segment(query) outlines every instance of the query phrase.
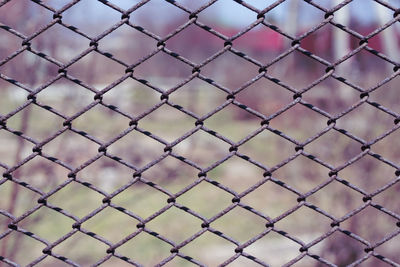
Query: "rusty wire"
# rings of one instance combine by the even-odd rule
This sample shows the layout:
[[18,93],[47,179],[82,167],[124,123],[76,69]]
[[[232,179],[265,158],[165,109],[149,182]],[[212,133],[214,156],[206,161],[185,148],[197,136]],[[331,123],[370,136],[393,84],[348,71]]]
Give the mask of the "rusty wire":
[[[265,21],[265,15],[286,0],[280,0],[262,10],[257,9],[244,1],[234,0],[243,7],[255,13],[255,21],[246,28],[230,38],[198,20],[198,14],[219,0],[213,0],[193,12],[175,0],[165,1],[188,14],[188,21],[163,38],[139,26],[132,24],[129,19],[134,12],[147,4],[151,0],[144,0],[125,10],[105,0],[98,0],[103,4],[121,13],[121,19],[110,28],[105,30],[98,36],[91,38],[77,28],[63,22],[63,13],[81,1],[74,0],[57,10],[40,0],[31,1],[53,13],[53,20],[28,37],[7,25],[0,24],[0,28],[21,39],[21,48],[1,61],[0,66],[5,64],[26,50],[58,67],[58,75],[37,88],[32,88],[0,73],[1,79],[21,88],[29,93],[25,103],[9,113],[0,118],[0,130],[5,130],[31,143],[34,147],[31,154],[12,167],[0,162],[2,173],[0,186],[8,180],[40,195],[34,208],[17,217],[1,209],[0,214],[12,220],[6,231],[0,234],[0,241],[15,230],[46,245],[41,256],[31,262],[29,266],[37,265],[47,257],[52,257],[74,266],[79,266],[74,261],[54,252],[54,248],[78,232],[85,234],[104,244],[108,247],[102,259],[94,265],[100,265],[114,256],[137,267],[143,264],[119,253],[115,250],[142,232],[146,232],[171,245],[170,255],[157,265],[163,266],[177,256],[200,266],[205,264],[181,252],[181,249],[206,232],[211,232],[223,238],[236,246],[230,257],[220,265],[227,266],[241,256],[245,257],[262,266],[269,265],[243,250],[272,231],[284,236],[301,245],[297,256],[287,263],[287,266],[297,263],[307,256],[329,266],[336,266],[327,260],[310,252],[311,248],[334,233],[339,231],[362,244],[365,252],[363,256],[351,264],[358,265],[372,257],[395,267],[400,264],[374,251],[377,247],[399,235],[400,231],[400,215],[374,202],[373,198],[395,184],[400,180],[400,166],[373,151],[373,145],[398,130],[400,126],[400,114],[368,99],[370,94],[399,75],[399,63],[388,56],[368,46],[368,40],[398,21],[400,17],[400,10],[381,0],[374,0],[393,12],[393,19],[366,36],[360,34],[347,27],[333,21],[335,13],[353,0],[346,0],[331,9],[326,9],[315,1],[303,0],[308,4],[324,12],[326,17],[318,24],[298,37],[293,37],[278,27]],[[370,52],[393,66],[393,74],[369,89],[362,88],[335,74],[335,67],[361,51]],[[127,25],[157,41],[154,51],[131,65],[98,48],[102,39],[123,25]],[[261,24],[292,40],[291,47],[273,60],[267,63],[262,63],[231,46],[235,40]],[[66,27],[90,41],[88,48],[65,64],[31,47],[32,40],[56,24]],[[199,64],[194,63],[177,53],[166,48],[165,42],[191,25],[195,25],[221,39],[225,44],[220,50]],[[136,117],[126,113],[117,107],[103,103],[103,95],[127,79],[133,79],[151,88],[161,94],[160,102]],[[179,60],[192,68],[192,74],[177,85],[165,91],[150,83],[135,76],[135,68],[158,53],[164,53]],[[94,101],[71,116],[67,116],[37,100],[36,95],[61,78],[65,78],[95,93]],[[300,89],[290,86],[268,74],[268,67],[296,51],[327,67],[326,73],[312,83]],[[335,62],[329,62],[301,46],[302,40],[327,24],[337,27],[360,41],[358,47]],[[125,70],[121,77],[100,91],[68,74],[67,68],[91,52],[95,52],[124,66]],[[171,101],[168,96],[196,77],[218,88],[226,94],[226,102],[201,117]],[[266,116],[239,102],[234,97],[262,77],[274,82],[292,93],[293,98],[290,103],[270,116]],[[368,142],[357,136],[336,126],[336,122],[362,104],[367,104],[388,114],[393,117],[393,125],[390,130]],[[295,105],[299,104],[325,117],[327,123],[327,127],[302,143],[268,125],[270,121]],[[259,71],[253,78],[238,88],[226,88],[201,73],[202,68],[227,51],[231,52],[258,67]],[[358,102],[334,116],[304,100],[302,95],[329,77],[349,86],[360,94],[360,98]],[[340,171],[367,155],[372,156],[383,163],[392,167],[395,172],[394,180],[372,193],[368,193],[340,177]],[[207,128],[203,122],[230,104],[234,105],[258,117],[261,127],[238,142],[234,142],[222,135]],[[74,120],[97,105],[101,105],[128,118],[130,122],[125,130],[107,142],[103,142],[71,125]],[[209,172],[233,156],[237,156],[264,170],[264,179],[240,194],[214,181],[207,176]],[[328,178],[321,184],[304,194],[300,193],[275,177],[274,172],[300,155],[302,155],[330,170]],[[164,146],[164,153],[143,167],[139,168],[108,152],[106,148],[133,131],[139,132],[147,135]],[[140,127],[140,120],[163,105],[167,105],[195,119],[195,124],[192,129],[172,142],[168,142],[161,137],[148,132]],[[263,131],[269,131],[295,144],[293,155],[272,167],[268,167],[241,153],[239,147]],[[198,170],[198,179],[174,195],[140,175],[167,157],[173,157]],[[34,105],[53,113],[63,119],[63,127],[40,142],[29,136],[9,127],[6,121],[30,105]],[[43,152],[42,147],[67,131],[71,131],[98,145],[98,154],[80,166],[75,168]],[[204,168],[174,152],[174,147],[198,131],[203,131],[221,140],[230,146],[225,157]],[[79,179],[79,172],[102,157],[107,157],[132,169],[132,181],[110,194],[91,184]],[[288,190],[297,195],[298,204],[275,218],[271,218],[254,208],[241,203],[241,198],[251,193],[268,180],[280,186],[282,190]],[[397,230],[386,235],[382,240],[372,243],[355,234],[341,228],[341,223],[368,207],[373,207],[397,220]],[[232,204],[209,219],[187,207],[176,202],[176,198],[184,194],[204,180],[232,195]],[[341,218],[337,218],[307,201],[306,199],[334,181],[339,182],[362,195],[363,205],[351,211]],[[307,207],[331,220],[331,229],[308,244],[280,230],[274,225],[302,207]],[[360,153],[340,166],[335,167],[314,155],[307,153],[303,148],[330,131],[335,131],[350,138],[360,145]],[[142,182],[169,196],[164,207],[146,218],[142,218],[130,211],[113,203],[113,198],[137,182]],[[201,230],[181,243],[177,243],[150,229],[147,224],[173,206],[203,221]],[[12,173],[36,157],[42,157],[68,170],[68,179],[47,193],[14,177]],[[83,223],[108,207],[116,209],[138,220],[137,229],[117,243],[112,243],[105,238],[82,227]],[[76,182],[105,196],[97,209],[80,218],[48,202],[48,198],[72,182]],[[265,220],[265,230],[244,243],[239,242],[209,225],[236,207],[246,209]],[[54,242],[50,242],[43,238],[22,228],[18,223],[44,206],[45,206],[75,221],[70,231]],[[19,266],[10,259],[0,256],[0,262],[13,266]],[[10,1],[4,0],[0,4],[0,8]]]

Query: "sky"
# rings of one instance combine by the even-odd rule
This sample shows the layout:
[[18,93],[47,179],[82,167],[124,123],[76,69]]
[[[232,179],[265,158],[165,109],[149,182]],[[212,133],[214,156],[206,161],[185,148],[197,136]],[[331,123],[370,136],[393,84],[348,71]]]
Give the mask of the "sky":
[[[240,5],[232,0],[220,0],[204,11],[210,13],[219,18],[220,22],[229,25],[233,25],[240,26],[249,24],[249,21],[254,21],[255,13],[246,10]],[[323,14],[315,8],[304,2],[299,0],[289,0],[272,10],[270,16],[271,16],[278,20],[286,20],[288,7],[291,1],[300,1],[300,13],[304,15],[299,18],[304,24]],[[356,0],[347,7],[350,9],[353,16],[363,23],[368,23],[376,17],[375,13],[376,7],[378,4],[370,0]],[[258,8],[262,9],[276,1],[274,0],[246,0],[244,1]],[[178,0],[176,1],[195,8],[207,2],[204,0]],[[330,8],[334,5],[335,0],[316,0],[315,2],[325,7]],[[112,0],[112,2],[122,6],[128,8],[132,2],[138,2],[137,0],[133,1],[121,0]],[[162,0],[153,0],[148,3],[156,9]],[[400,6],[400,0],[389,0],[387,1],[399,9]]]
[[[206,22],[215,22],[226,26],[241,27],[248,25],[256,20],[256,14],[237,3],[232,0],[220,0],[200,13],[199,20]],[[302,0],[288,0],[267,13],[267,20],[274,21],[281,24],[287,23],[289,14],[287,11],[291,1],[299,1],[300,5],[299,20],[300,25],[305,25],[312,24],[323,19],[323,13]],[[120,14],[114,11],[95,0],[84,0],[72,8],[76,20],[98,22],[100,17],[103,20],[111,19],[114,16],[120,17]],[[144,13],[149,14],[149,9],[153,15],[151,18],[153,24],[168,22],[169,19],[173,19],[177,16],[186,14],[180,13],[180,11],[164,0],[152,0],[133,13],[139,17]],[[377,19],[376,12],[377,3],[371,0],[355,0],[343,9],[349,9],[354,18],[361,23],[366,24],[373,22]],[[188,7],[193,10],[208,2],[208,0],[175,0],[175,1]],[[274,0],[243,0],[259,9],[262,9],[276,1]],[[139,2],[139,0],[107,0],[110,2],[126,9]],[[315,0],[313,1],[327,8],[333,7],[336,0]],[[69,0],[47,0],[47,2],[58,8],[69,2]],[[400,8],[400,0],[386,0],[396,8]],[[388,19],[392,18],[393,12],[387,9],[387,15]]]

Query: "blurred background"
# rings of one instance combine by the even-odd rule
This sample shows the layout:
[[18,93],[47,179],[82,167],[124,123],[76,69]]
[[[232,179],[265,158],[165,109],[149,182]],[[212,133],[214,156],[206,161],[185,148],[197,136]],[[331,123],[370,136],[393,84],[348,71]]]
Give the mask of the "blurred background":
[[[10,33],[10,28],[28,37],[53,20],[53,12],[31,1],[12,0],[0,7],[0,116],[6,116],[25,103],[29,92],[7,81],[6,76],[34,90],[58,75],[58,66],[26,50],[10,60],[3,61],[21,47],[22,38]],[[65,70],[76,81],[62,77],[37,94],[37,101],[71,117],[92,102],[96,92],[85,87],[99,91],[124,75],[126,67],[93,50]],[[77,173],[77,177],[46,201],[80,219],[101,206],[103,197],[132,181],[133,169],[104,156]],[[231,205],[233,196],[264,180],[263,169],[236,155],[207,173],[208,178],[230,188],[231,193],[204,180],[177,198],[177,202],[209,219]],[[0,184],[0,255],[24,266],[42,255],[44,244],[16,231],[2,236],[11,220],[5,212],[17,217],[39,205],[36,201],[42,195],[3,178]],[[337,176],[368,193],[373,193],[396,179],[395,167],[400,165],[399,130],[371,146],[372,151],[392,162],[392,166],[368,155],[340,171]],[[83,0],[62,13],[62,21],[92,39],[121,20],[121,13],[99,1]],[[125,24],[99,41],[98,49],[130,65],[157,49],[157,40]],[[365,49],[335,67],[335,74],[366,91],[393,74],[393,65]],[[232,42],[232,47],[264,65],[291,48],[292,40],[260,23]],[[31,40],[31,48],[65,64],[89,47],[91,40],[57,23]],[[188,21],[188,14],[165,0],[152,0],[130,14],[130,22],[162,38]],[[286,1],[267,13],[264,20],[294,37],[301,35],[324,20],[325,13],[304,1]],[[257,20],[257,13],[234,1],[220,0],[201,12],[197,20],[227,37],[232,37]],[[224,40],[193,24],[164,42],[167,48],[198,65],[225,47]],[[192,67],[162,51],[134,68],[133,75],[164,91],[172,88],[191,75]],[[201,74],[229,90],[235,90],[258,75],[260,68],[229,50],[201,68]],[[335,12],[333,21],[365,36],[393,19],[393,11],[373,1],[356,0]],[[297,90],[302,89],[325,74],[325,66],[297,50],[267,68],[268,75]],[[104,94],[103,101],[134,117],[138,116],[160,102],[161,93],[136,80],[129,78]],[[266,116],[270,116],[293,101],[293,93],[269,79],[262,77],[236,95],[236,101]],[[301,47],[332,64],[360,45],[360,40],[329,24],[301,40]],[[201,79],[195,78],[170,95],[169,100],[201,117],[225,102],[228,93]],[[366,141],[372,140],[393,128],[394,117],[365,103],[338,120],[336,126]],[[301,104],[297,104],[270,121],[270,126],[301,142],[327,128],[327,118]],[[63,128],[64,119],[32,103],[7,119],[7,126],[40,142]],[[334,116],[358,102],[360,92],[344,83],[330,77],[303,94],[305,101]],[[128,118],[102,105],[97,105],[71,122],[73,127],[103,142],[107,142],[129,127]],[[273,172],[272,176],[303,194],[329,179],[329,169],[301,154],[292,161]],[[237,143],[260,127],[261,119],[232,103],[204,121],[206,127]],[[169,142],[174,141],[195,127],[195,119],[168,105],[163,105],[139,121],[139,127]],[[43,147],[43,152],[74,169],[98,154],[99,145],[72,131],[66,131]],[[298,195],[271,181],[267,181],[241,199],[242,203],[273,219],[296,206]],[[139,169],[164,154],[164,145],[139,131],[133,131],[108,147],[108,151]],[[370,206],[340,224],[342,228],[373,244],[398,230],[395,217]],[[265,130],[238,148],[239,152],[270,168],[295,154],[295,144],[271,132]],[[362,194],[336,180],[307,198],[307,202],[339,219],[364,204]],[[68,180],[69,169],[37,155],[12,173],[13,177],[46,193]],[[143,173],[142,177],[162,187],[172,195],[198,180],[198,170],[175,158],[168,156]],[[138,181],[112,199],[112,203],[126,209],[144,219],[166,206],[169,195],[153,187]],[[361,144],[336,131],[332,130],[304,147],[307,152],[336,168],[361,152]],[[275,224],[275,228],[308,243],[331,230],[332,219],[304,206]],[[229,154],[229,144],[203,131],[199,131],[173,148],[174,152],[206,168]],[[147,223],[145,227],[179,244],[202,229],[200,219],[173,206],[165,212]],[[114,208],[108,207],[83,223],[81,227],[115,243],[137,230],[138,220]],[[300,245],[274,230],[243,250],[272,266],[281,266],[299,255]],[[365,245],[338,231],[311,247],[309,251],[339,266],[345,266],[365,256]],[[241,207],[237,207],[211,223],[211,227],[243,243],[265,230],[265,219]],[[236,245],[213,233],[207,232],[179,250],[184,254],[208,266],[217,266],[235,254]],[[74,220],[53,209],[42,206],[17,225],[53,243],[71,230]],[[170,255],[172,246],[152,235],[143,232],[118,248],[117,252],[146,266],[153,266]],[[51,250],[83,266],[94,264],[106,255],[107,245],[79,231]],[[18,136],[0,128],[0,168],[2,173],[30,155],[34,145]],[[396,23],[368,40],[368,46],[399,63],[400,23]],[[400,115],[400,81],[398,76],[370,94],[369,99]],[[400,214],[399,184],[394,182],[392,186],[375,196],[373,201],[396,214]],[[400,264],[400,235],[375,248],[375,252]],[[194,11],[209,1],[180,0],[175,2]],[[245,2],[261,10],[272,4],[273,0],[246,0]],[[228,266],[259,266],[255,262],[241,256]],[[57,10],[68,4],[67,0],[42,0],[41,2]],[[324,266],[321,262],[306,256],[295,266]],[[126,10],[140,1],[105,0]],[[63,262],[48,256],[38,266],[61,266]],[[191,262],[175,257],[167,266],[192,266]],[[330,9],[342,1],[321,0],[313,2]],[[364,266],[386,266],[383,261],[370,257]],[[113,256],[104,266],[129,265]],[[387,2],[400,9],[400,0]],[[98,192],[91,189],[85,183],[98,188]]]

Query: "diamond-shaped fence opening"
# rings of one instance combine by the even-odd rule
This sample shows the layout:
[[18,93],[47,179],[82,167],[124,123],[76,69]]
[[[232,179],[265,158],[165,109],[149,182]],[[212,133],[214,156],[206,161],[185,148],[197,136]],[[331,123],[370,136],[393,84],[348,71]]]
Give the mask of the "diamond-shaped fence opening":
[[[170,39],[166,43],[167,48],[177,52],[179,54],[192,61],[197,63],[201,63],[209,57],[216,53],[223,47],[224,41],[219,38],[206,30],[203,29],[196,25],[192,24],[182,31]],[[203,39],[207,39],[208,43],[207,49],[202,49],[201,40]]]
[[187,245],[180,250],[184,257],[191,257],[189,258],[185,258],[191,260],[198,264],[200,262],[205,265],[212,266],[217,266],[222,263],[232,255],[232,251],[235,249],[236,245],[228,240],[224,239],[219,233],[215,231],[211,232],[207,230]]
[[250,108],[255,111],[262,113],[263,115],[270,116],[274,114],[280,110],[284,108],[293,101],[291,92],[280,86],[272,81],[265,78],[266,77],[262,77],[242,90],[236,95],[236,100],[242,104]]
[[[281,231],[283,231],[307,244],[308,243],[313,241],[331,230],[330,219],[321,214],[309,207],[301,207],[287,217],[287,219],[280,220],[275,226]],[[301,219],[299,218],[305,218],[306,216],[307,220]]]
[[[172,246],[163,240],[152,234],[150,231],[150,233],[144,232],[140,232],[127,242],[122,245],[116,249],[116,253],[120,253],[122,255],[138,263],[143,262],[147,262],[151,265],[155,265],[163,260],[169,256]],[[155,249],[146,249],[150,247]]]
[[[285,264],[300,254],[299,249],[301,246],[292,240],[291,240],[284,236],[279,232],[270,232],[249,246],[244,251],[250,254],[259,260],[268,264],[272,266],[281,266]],[[281,257],[277,258],[273,257],[274,253],[279,253]]]
[[[56,112],[61,112],[67,116],[71,116],[75,114],[80,110],[91,103],[95,94],[91,91],[84,87],[74,81],[65,78],[61,78],[48,87],[37,94],[37,100],[44,105],[52,107]],[[65,100],[61,102],[58,100],[61,95]]]
[[[29,52],[25,49],[21,49],[16,51],[11,58],[6,57],[5,60],[0,68],[2,74],[11,79],[10,82],[13,83],[17,82],[29,85],[24,89],[33,90],[37,87],[41,86],[47,82],[52,80],[56,78],[57,74],[57,66],[34,54]],[[9,56],[9,52],[5,55]]]
[[173,0],[61,0],[0,0],[0,266],[330,266],[400,266],[400,152],[399,142],[400,4],[397,0],[267,0],[205,0],[199,1]]
[[[50,242],[54,242],[71,231],[70,225],[74,223],[72,219],[57,211],[46,207],[41,207],[29,216],[21,221],[19,224],[20,227],[36,235],[41,237]],[[31,223],[38,220],[43,222],[39,224]]]
[[241,207],[235,207],[227,213],[211,224],[211,227],[219,231],[221,236],[223,235],[228,237],[232,239],[236,242],[240,242],[243,243],[247,241],[261,233],[265,229],[264,220],[260,217]]
[[303,97],[303,100],[316,107],[335,116],[340,113],[345,109],[349,108],[360,100],[359,93],[351,87],[331,77],[329,77],[317,85],[318,86],[305,93]]
[[[200,117],[205,115],[220,105],[226,102],[226,93],[215,86],[197,77],[196,77],[178,89],[180,90],[175,91],[171,94],[169,98],[171,102]],[[214,97],[211,99],[208,97],[210,94]],[[202,99],[207,101],[198,101]]]
[[371,95],[371,101],[378,103],[382,107],[386,107],[398,113],[400,112],[400,107],[395,103],[398,103],[399,99],[399,95],[395,92],[396,85],[399,81],[399,77],[395,77],[394,79],[382,86],[386,89],[382,91],[378,90],[374,91]]
[[[125,24],[115,30],[105,37],[99,44],[99,48],[112,56],[117,59],[122,60],[128,64],[133,64],[140,60],[144,55],[151,54],[156,48],[157,44],[156,40],[137,30]],[[129,38],[133,42],[126,42],[122,41],[126,38]],[[115,42],[115,40],[121,40],[121,42]]]
[[63,167],[59,165],[55,164],[51,161],[45,158],[40,157],[36,157],[29,161],[18,169],[17,171],[13,172],[13,175],[22,182],[28,183],[30,185],[44,192],[48,192],[56,187],[65,181],[69,171]]
[[[65,27],[59,24],[55,24],[32,40],[32,47],[38,51],[45,54],[49,55],[55,59],[64,63],[69,61],[73,58],[87,49],[88,41],[85,37],[81,36],[77,33],[72,30]],[[69,49],[65,50],[61,47],[63,43],[69,47],[74,47],[73,49]],[[62,48],[62,52],[58,50]]]
[[260,168],[239,157],[235,156],[229,159],[209,172],[208,177],[213,180],[225,186],[229,187],[229,189],[240,193],[246,190],[251,186],[263,179],[263,170]]
[[[107,245],[101,242],[98,242],[98,240],[91,236],[80,232],[76,232],[62,243],[52,249],[52,253],[60,256],[66,259],[67,258],[76,264],[81,265],[93,265],[102,258],[103,251],[107,249]],[[91,257],[86,256],[90,253]]]
[[[354,263],[358,259],[353,255],[359,255],[361,258],[367,254],[363,249],[363,244],[356,239],[348,235],[350,232],[335,231],[335,232],[325,238],[320,242],[312,246],[309,250],[311,255],[316,255],[319,261],[335,265],[340,266],[347,263]],[[341,255],[341,257],[337,257],[337,255]]]
[[161,161],[156,164],[142,173],[142,177],[146,179],[150,182],[154,183],[160,186],[164,189],[172,193],[177,193],[198,180],[198,171],[191,166],[172,156],[168,156]]
[[[273,174],[277,179],[293,189],[302,193],[305,193],[313,189],[319,185],[322,184],[328,180],[329,169],[321,165],[309,158],[301,155],[277,170]],[[307,168],[302,168],[302,166],[307,166]]]

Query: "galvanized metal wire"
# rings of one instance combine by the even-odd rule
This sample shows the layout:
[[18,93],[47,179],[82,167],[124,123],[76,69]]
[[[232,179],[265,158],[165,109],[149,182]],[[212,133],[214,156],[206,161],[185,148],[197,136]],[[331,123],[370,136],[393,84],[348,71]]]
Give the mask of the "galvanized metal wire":
[[[353,1],[347,0],[328,10],[316,1],[304,0],[309,5],[325,13],[324,19],[297,38],[265,20],[265,15],[286,0],[280,0],[261,10],[241,0],[234,1],[254,13],[254,22],[233,36],[228,37],[200,21],[198,15],[219,0],[212,0],[194,11],[177,1],[165,0],[171,5],[187,14],[187,21],[178,27],[163,38],[148,30],[132,23],[129,17],[151,1],[143,0],[126,10],[106,0],[98,1],[121,14],[120,20],[93,39],[76,27],[63,23],[63,13],[81,1],[74,0],[57,10],[42,0],[31,0],[37,5],[52,12],[53,20],[28,36],[4,24],[0,24],[1,29],[20,39],[21,43],[19,48],[0,62],[1,67],[24,52],[28,52],[58,67],[58,74],[36,88],[32,88],[0,72],[1,79],[28,92],[27,100],[14,110],[0,117],[0,129],[17,136],[34,145],[31,154],[11,167],[0,161],[2,176],[0,183],[12,182],[38,194],[35,206],[19,216],[0,210],[0,214],[11,219],[8,229],[0,234],[0,241],[16,231],[45,245],[41,256],[30,262],[29,266],[39,265],[46,257],[53,257],[72,266],[80,266],[75,261],[53,251],[56,247],[79,232],[107,246],[104,257],[93,265],[98,266],[114,257],[136,266],[146,265],[119,253],[117,249],[143,232],[147,233],[172,246],[169,256],[157,264],[161,267],[177,257],[200,266],[205,264],[181,252],[183,248],[208,231],[236,245],[230,256],[221,266],[226,266],[242,256],[262,266],[269,266],[266,262],[246,252],[246,248],[269,233],[274,232],[290,239],[301,246],[297,256],[284,265],[291,266],[308,256],[323,264],[331,266],[335,264],[310,251],[312,247],[336,232],[341,232],[362,245],[365,253],[350,265],[355,266],[373,258],[392,266],[400,266],[398,262],[376,252],[376,248],[398,236],[400,232],[400,215],[376,203],[374,198],[400,181],[400,165],[374,152],[374,144],[399,130],[400,124],[400,115],[389,108],[370,100],[369,95],[400,75],[399,63],[389,56],[370,47],[368,41],[400,20],[400,10],[383,0],[375,0],[393,13],[392,19],[369,34],[364,36],[345,26],[333,21],[336,12]],[[103,39],[122,25],[126,25],[158,42],[152,52],[145,55],[135,63],[129,64],[100,49],[99,44]],[[363,88],[340,76],[335,71],[336,67],[362,51],[366,51],[393,65],[393,74],[369,88]],[[91,44],[86,49],[65,64],[31,46],[33,40],[56,24],[66,28],[87,39]],[[223,41],[224,45],[219,51],[198,64],[167,48],[165,42],[192,25],[201,28]],[[158,103],[137,116],[126,113],[116,106],[103,103],[103,95],[128,79],[134,79],[162,95]],[[38,101],[37,95],[63,77],[95,93],[93,101],[70,117],[55,109]],[[269,62],[261,62],[232,46],[237,40],[259,25],[263,25],[292,41],[290,48]],[[135,68],[161,52],[180,61],[192,69],[192,74],[175,86],[165,91],[150,82],[135,76]],[[335,62],[328,61],[302,47],[302,40],[321,29],[325,25],[335,26],[360,41],[356,48]],[[296,88],[268,74],[268,68],[296,51],[326,67],[325,74],[303,88]],[[196,77],[220,89],[226,96],[225,102],[201,116],[174,103],[169,96]],[[332,78],[350,87],[361,96],[357,102],[335,116],[303,100],[303,95],[328,78]],[[267,116],[238,101],[235,96],[263,77],[292,93],[292,98],[288,104],[271,115]],[[228,51],[256,66],[259,70],[254,77],[238,88],[228,88],[211,79],[202,73],[202,68]],[[270,126],[269,122],[297,104],[325,117],[327,124],[323,130],[301,142]],[[368,105],[389,115],[393,120],[392,128],[374,139],[367,141],[350,132],[343,130],[336,125],[337,121],[362,105]],[[126,69],[120,78],[100,90],[80,80],[69,73],[67,68],[81,60],[85,56],[93,52],[116,62]],[[382,163],[393,168],[393,180],[370,194],[340,177],[340,172],[367,155],[374,157]],[[325,181],[306,193],[299,192],[274,176],[274,172],[301,155],[330,170],[329,175]],[[206,127],[204,121],[229,105],[233,105],[259,118],[260,127],[235,143],[227,137]],[[76,169],[61,160],[45,153],[41,148],[67,131],[71,131],[98,145],[98,153]],[[138,167],[109,152],[107,148],[131,132],[142,133],[164,146],[164,153],[143,167]],[[73,126],[73,121],[96,106],[102,106],[129,119],[129,123],[124,131],[105,142]],[[234,156],[239,157],[264,171],[264,179],[239,193],[209,178],[208,173]],[[167,157],[173,157],[198,171],[198,178],[175,195],[161,186],[142,177],[142,173],[154,166]],[[141,119],[163,106],[168,106],[196,120],[193,128],[172,142],[147,131],[140,126]],[[274,166],[267,166],[240,152],[241,146],[262,132],[270,132],[294,144],[295,148],[292,155]],[[176,199],[202,182],[206,182],[232,195],[232,204],[209,219],[188,207],[179,204]],[[63,127],[40,142],[23,132],[13,129],[7,124],[8,120],[29,106],[34,106],[52,113],[63,120]],[[397,230],[386,234],[384,238],[374,243],[369,242],[358,235],[342,228],[341,224],[371,206],[397,220]],[[271,218],[255,208],[242,203],[241,199],[267,182],[273,182],[284,191],[289,191],[297,196],[297,204],[277,217]],[[131,169],[132,177],[129,183],[110,193],[80,179],[80,172],[104,156]],[[205,132],[230,146],[225,156],[207,167],[202,167],[173,150],[176,146],[198,132]],[[310,197],[334,181],[338,182],[362,195],[363,204],[340,218],[334,216],[308,201]],[[202,221],[201,230],[179,244],[152,230],[147,224],[174,206]],[[307,208],[328,218],[331,222],[331,229],[308,244],[278,228],[276,224],[303,207]],[[329,132],[336,132],[353,140],[360,145],[359,154],[337,167],[305,151],[305,147]],[[139,181],[167,195],[168,199],[163,208],[145,218],[112,202],[115,197]],[[49,203],[48,199],[71,183],[78,183],[103,195],[103,199],[96,209],[81,218]],[[46,193],[30,184],[14,177],[13,173],[38,156],[66,169],[69,173],[64,182]],[[211,224],[233,209],[239,207],[247,210],[265,220],[265,230],[243,243],[212,227]],[[81,225],[107,208],[113,208],[139,221],[134,231],[115,243],[96,233],[89,231]],[[75,221],[69,232],[53,242],[23,228],[18,224],[44,206]],[[0,255],[0,261],[11,266],[18,266],[17,262]],[[0,4],[1,8],[11,0],[2,0]]]

